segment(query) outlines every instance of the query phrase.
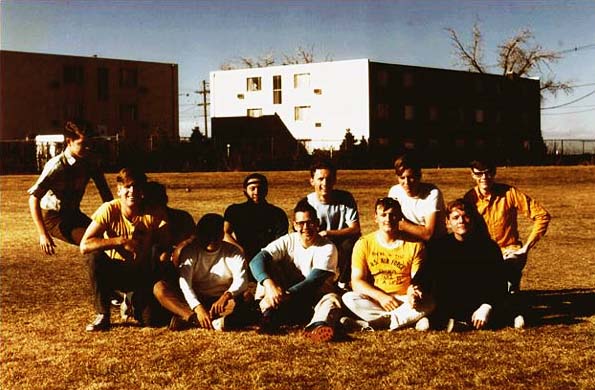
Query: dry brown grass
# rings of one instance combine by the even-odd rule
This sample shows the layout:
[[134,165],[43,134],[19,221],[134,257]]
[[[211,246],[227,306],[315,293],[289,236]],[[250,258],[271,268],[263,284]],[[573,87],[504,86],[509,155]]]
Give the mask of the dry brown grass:
[[[26,190],[36,177],[30,176],[0,176],[0,289],[0,388],[5,389],[420,389],[595,389],[595,365],[595,167],[574,167],[500,168],[499,179],[518,186],[542,203],[554,215],[548,234],[531,253],[523,281],[533,312],[529,327],[521,332],[511,329],[454,334],[440,332],[418,333],[412,330],[353,334],[348,340],[327,345],[313,345],[294,333],[278,336],[263,336],[252,332],[217,333],[195,330],[174,333],[163,329],[144,329],[134,325],[118,324],[108,333],[86,334],[83,328],[92,315],[85,269],[75,248],[59,243],[58,254],[52,258],[42,255],[37,246],[36,235],[26,207]],[[196,218],[207,212],[222,212],[229,203],[242,201],[241,184],[244,173],[193,173],[189,174],[154,174],[149,176],[168,185],[171,206],[187,209]],[[385,194],[394,181],[392,171],[340,171],[338,187],[351,190],[359,203],[364,232],[372,231],[371,209],[374,199]],[[309,190],[307,172],[270,172],[271,192],[269,200],[289,212],[296,201]],[[424,170],[424,179],[440,186],[448,201],[460,195],[473,184],[466,169]],[[98,205],[99,197],[91,185],[82,208],[90,214]],[[114,175],[107,178],[114,185]]]

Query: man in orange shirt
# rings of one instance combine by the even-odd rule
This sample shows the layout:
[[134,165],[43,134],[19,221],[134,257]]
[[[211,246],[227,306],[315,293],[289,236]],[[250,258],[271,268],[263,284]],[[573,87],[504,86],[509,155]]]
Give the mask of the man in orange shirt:
[[[465,194],[464,199],[476,206],[477,210],[484,220],[490,236],[501,248],[505,262],[505,271],[508,282],[510,293],[515,293],[519,291],[522,271],[527,261],[528,252],[546,232],[551,217],[549,213],[539,204],[527,195],[510,185],[495,182],[496,168],[494,163],[480,160],[476,160],[471,163],[471,175],[477,185]],[[519,235],[517,217],[521,213],[533,221],[532,231],[523,245]],[[524,327],[524,319],[516,317],[515,322],[515,327]]]

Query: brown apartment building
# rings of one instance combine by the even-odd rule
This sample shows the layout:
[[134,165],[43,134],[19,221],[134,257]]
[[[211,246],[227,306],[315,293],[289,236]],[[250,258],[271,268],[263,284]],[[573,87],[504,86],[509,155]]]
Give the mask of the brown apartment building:
[[100,136],[114,137],[136,145],[143,150],[150,150],[154,136],[165,137],[174,141],[179,139],[178,118],[178,69],[176,64],[100,58],[7,51],[0,51],[0,140],[5,141],[23,140],[38,135],[61,133],[65,121],[72,120],[91,128]]

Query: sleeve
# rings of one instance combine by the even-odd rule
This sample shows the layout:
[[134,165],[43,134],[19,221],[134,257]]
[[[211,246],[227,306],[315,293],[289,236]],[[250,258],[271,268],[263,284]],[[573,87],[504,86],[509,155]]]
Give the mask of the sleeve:
[[110,219],[111,211],[111,206],[110,202],[105,202],[107,203],[104,203],[92,214],[91,219],[98,224],[102,226],[107,226],[108,224],[108,220]]
[[59,169],[59,160],[51,160],[46,163],[42,172],[35,184],[27,191],[29,195],[33,195],[37,198],[41,199],[45,194],[51,187],[51,183],[56,179],[54,178],[58,175]]
[[527,195],[513,187],[511,189],[516,208],[529,218],[534,221],[531,231],[527,240],[528,243],[536,242],[546,233],[551,217],[547,210]]
[[425,216],[427,216],[442,210],[444,209],[444,202],[441,193],[437,188],[433,188],[429,193],[427,200],[425,211]]
[[263,250],[269,253],[272,261],[281,261],[285,259],[289,256],[290,251],[290,247],[291,235],[287,234],[282,236],[268,244]]
[[100,169],[96,167],[92,171],[91,176],[97,188],[100,195],[101,199],[105,202],[112,200],[113,196],[111,191],[108,185],[105,177],[103,173]]
[[179,281],[179,285],[183,295],[190,308],[193,310],[197,306],[201,304],[194,291],[192,286],[193,282],[194,264],[195,259],[193,257],[194,251],[192,246],[185,247],[180,255]]
[[331,272],[315,268],[311,270],[311,271],[304,280],[293,285],[287,290],[292,294],[301,294],[310,291],[314,292],[322,286],[326,280],[333,277],[335,275]]
[[347,192],[346,193],[346,211],[345,220],[347,224],[350,224],[359,221],[359,212],[358,214],[357,204],[353,195]]
[[313,261],[312,265],[313,269],[317,269],[334,273],[335,275],[338,274],[338,252],[335,245],[331,241],[319,247],[316,252]]
[[352,269],[356,269],[361,271],[365,270],[368,272],[367,260],[366,251],[367,253],[366,247],[366,243],[364,239],[360,238],[355,244],[352,253]]
[[268,262],[269,264],[272,260],[272,256],[266,250],[262,250],[250,261],[249,266],[253,276],[258,283],[262,283],[262,282],[270,277],[266,271]]
[[280,209],[277,209],[278,214],[277,212],[276,222],[274,228],[273,235],[276,239],[284,235],[288,234],[289,224],[287,216],[283,210],[279,208]]
[[240,252],[235,250],[235,246],[231,256],[226,261],[227,265],[231,272],[233,277],[232,283],[228,289],[228,291],[235,297],[237,296],[246,290],[248,285],[248,279],[246,269],[246,262],[244,256]]

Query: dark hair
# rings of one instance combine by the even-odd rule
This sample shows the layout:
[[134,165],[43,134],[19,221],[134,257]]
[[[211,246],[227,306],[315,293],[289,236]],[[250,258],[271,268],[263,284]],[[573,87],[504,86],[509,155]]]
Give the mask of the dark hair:
[[321,169],[326,169],[330,171],[333,177],[336,177],[337,170],[336,168],[329,159],[323,158],[316,158],[310,166],[310,174],[313,179],[316,170]]
[[81,130],[74,122],[68,121],[65,125],[63,133],[65,138],[65,139],[76,140],[77,140],[82,137],[87,135],[85,129]]
[[480,171],[486,171],[486,170],[490,172],[495,173],[496,170],[496,166],[494,162],[490,160],[484,159],[474,159],[470,164],[470,168],[473,169]]
[[314,207],[304,198],[298,202],[294,208],[293,213],[294,211],[294,215],[298,213],[299,212],[306,212],[310,213],[311,216],[317,218],[317,213]]
[[402,214],[402,211],[400,203],[395,198],[389,197],[383,197],[377,199],[374,206],[374,211],[375,213],[379,206],[383,208],[383,210],[393,209],[397,209],[400,214]]
[[268,188],[268,182],[267,178],[263,175],[259,173],[253,173],[247,176],[246,176],[243,182],[243,187],[244,189],[248,187],[248,185],[257,183],[258,181],[265,189]]
[[135,184],[144,186],[147,182],[147,178],[143,170],[137,167],[125,167],[119,171],[116,179],[118,183],[125,184],[132,182],[137,183]]
[[222,239],[224,234],[223,228],[224,224],[224,219],[221,215],[214,213],[208,213],[201,217],[196,226],[196,232],[198,240],[200,243],[205,245]]
[[446,214],[447,220],[454,209],[458,209],[464,211],[471,219],[472,226],[474,231],[476,235],[481,235],[485,237],[489,238],[489,234],[487,226],[484,220],[477,210],[476,206],[470,202],[462,198],[459,198],[454,200],[447,203],[446,208]]
[[467,201],[462,198],[459,198],[452,201],[448,202],[446,209],[447,215],[451,215],[450,214],[454,209],[458,209],[464,211],[469,215],[473,214],[475,210],[475,208],[471,203]]
[[417,178],[421,178],[422,173],[421,170],[421,164],[418,158],[411,154],[403,154],[395,159],[394,164],[395,173],[399,176],[401,176],[405,170],[411,169]]
[[144,190],[144,198],[147,205],[152,206],[166,206],[168,202],[168,198],[166,192],[166,187],[162,184],[155,181],[150,181],[145,184]]

